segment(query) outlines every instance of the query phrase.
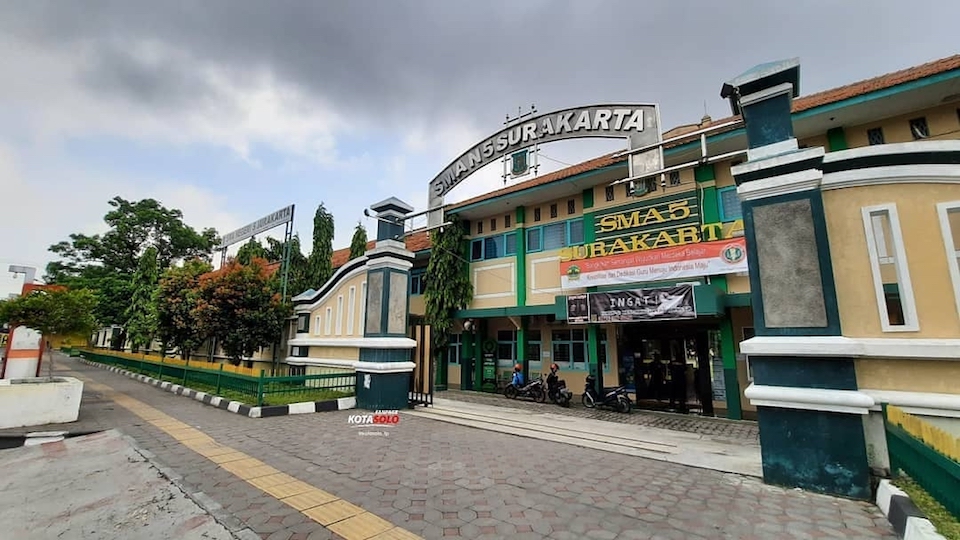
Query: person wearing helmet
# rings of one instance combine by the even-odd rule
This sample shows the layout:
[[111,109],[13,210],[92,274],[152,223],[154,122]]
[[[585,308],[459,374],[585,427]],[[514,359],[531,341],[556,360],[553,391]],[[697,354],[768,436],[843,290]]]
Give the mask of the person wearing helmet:
[[519,363],[514,366],[514,371],[511,383],[518,388],[522,387],[523,381],[522,367]]
[[547,377],[547,381],[548,389],[552,390],[555,389],[558,384],[558,375],[559,367],[556,363],[552,363],[549,368],[550,372]]

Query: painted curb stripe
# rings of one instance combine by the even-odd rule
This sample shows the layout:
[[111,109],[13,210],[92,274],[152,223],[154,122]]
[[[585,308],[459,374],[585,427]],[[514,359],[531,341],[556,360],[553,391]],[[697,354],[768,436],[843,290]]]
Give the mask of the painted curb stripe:
[[301,402],[285,405],[254,407],[207,393],[192,389],[166,381],[162,381],[140,374],[131,372],[117,367],[104,365],[78,357],[77,360],[86,365],[116,373],[154,386],[175,394],[188,397],[217,408],[252,418],[261,418],[281,416],[352,409],[356,407],[355,397],[339,398],[333,400],[312,402]]
[[876,503],[891,524],[898,536],[905,540],[946,540],[943,536],[938,533],[933,525],[916,506],[905,492],[896,487],[887,479],[882,479],[877,489]]

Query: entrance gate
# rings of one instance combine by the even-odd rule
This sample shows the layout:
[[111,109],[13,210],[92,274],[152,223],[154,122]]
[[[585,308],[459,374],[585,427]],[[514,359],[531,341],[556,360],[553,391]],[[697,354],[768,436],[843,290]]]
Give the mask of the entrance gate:
[[409,408],[414,408],[419,405],[424,406],[432,406],[433,402],[434,380],[435,375],[430,344],[430,327],[423,323],[422,320],[411,320],[412,339],[417,343],[413,351],[412,361],[415,365],[410,378],[410,383],[408,404]]

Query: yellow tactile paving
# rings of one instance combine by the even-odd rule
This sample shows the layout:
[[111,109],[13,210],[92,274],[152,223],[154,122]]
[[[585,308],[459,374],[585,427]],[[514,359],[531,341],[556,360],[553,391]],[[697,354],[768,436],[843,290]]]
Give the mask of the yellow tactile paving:
[[251,484],[263,490],[284,484],[296,481],[296,479],[284,473],[277,473],[255,478],[250,480]]
[[180,443],[217,464],[224,469],[291,507],[348,540],[422,540],[420,537],[333,495],[283,473],[268,465],[228,446],[221,444],[203,432],[127,395],[117,392],[109,386],[94,382],[77,374],[89,389],[98,391],[172,437]]
[[394,527],[391,523],[367,512],[362,513],[335,523],[330,524],[328,528],[335,533],[343,537],[347,540],[366,540],[378,534],[388,531]]
[[347,502],[338,499],[303,511],[304,514],[324,526],[327,526],[354,516],[363,512],[361,508]]
[[245,480],[251,480],[279,473],[280,471],[274,468],[264,464],[250,467],[237,467],[231,468],[227,466],[232,466],[237,462],[232,462],[221,465],[221,467],[228,470],[237,476]]
[[315,489],[314,487],[296,479],[295,481],[261,489],[277,499],[283,499],[302,494]]
[[[311,489],[292,496],[281,499],[284,503],[298,510],[303,511],[325,504],[336,501],[337,497],[324,491],[311,487]],[[284,486],[276,486],[279,488]]]
[[195,451],[206,457],[210,457],[222,455],[235,452],[235,450],[229,447],[226,447],[215,442],[204,442],[200,443],[189,443],[186,445]]
[[242,460],[247,458],[248,456],[240,452],[234,450],[229,453],[222,454],[211,456],[207,456],[210,460],[221,465],[228,462]]

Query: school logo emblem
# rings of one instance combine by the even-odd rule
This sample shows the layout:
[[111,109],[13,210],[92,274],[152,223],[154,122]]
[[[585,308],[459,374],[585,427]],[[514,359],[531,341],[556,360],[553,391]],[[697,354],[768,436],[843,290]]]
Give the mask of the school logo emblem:
[[511,154],[511,175],[515,177],[523,175],[529,171],[528,153],[527,149]]
[[722,249],[720,254],[723,261],[729,264],[736,264],[742,261],[745,256],[745,250],[736,244],[730,244]]

